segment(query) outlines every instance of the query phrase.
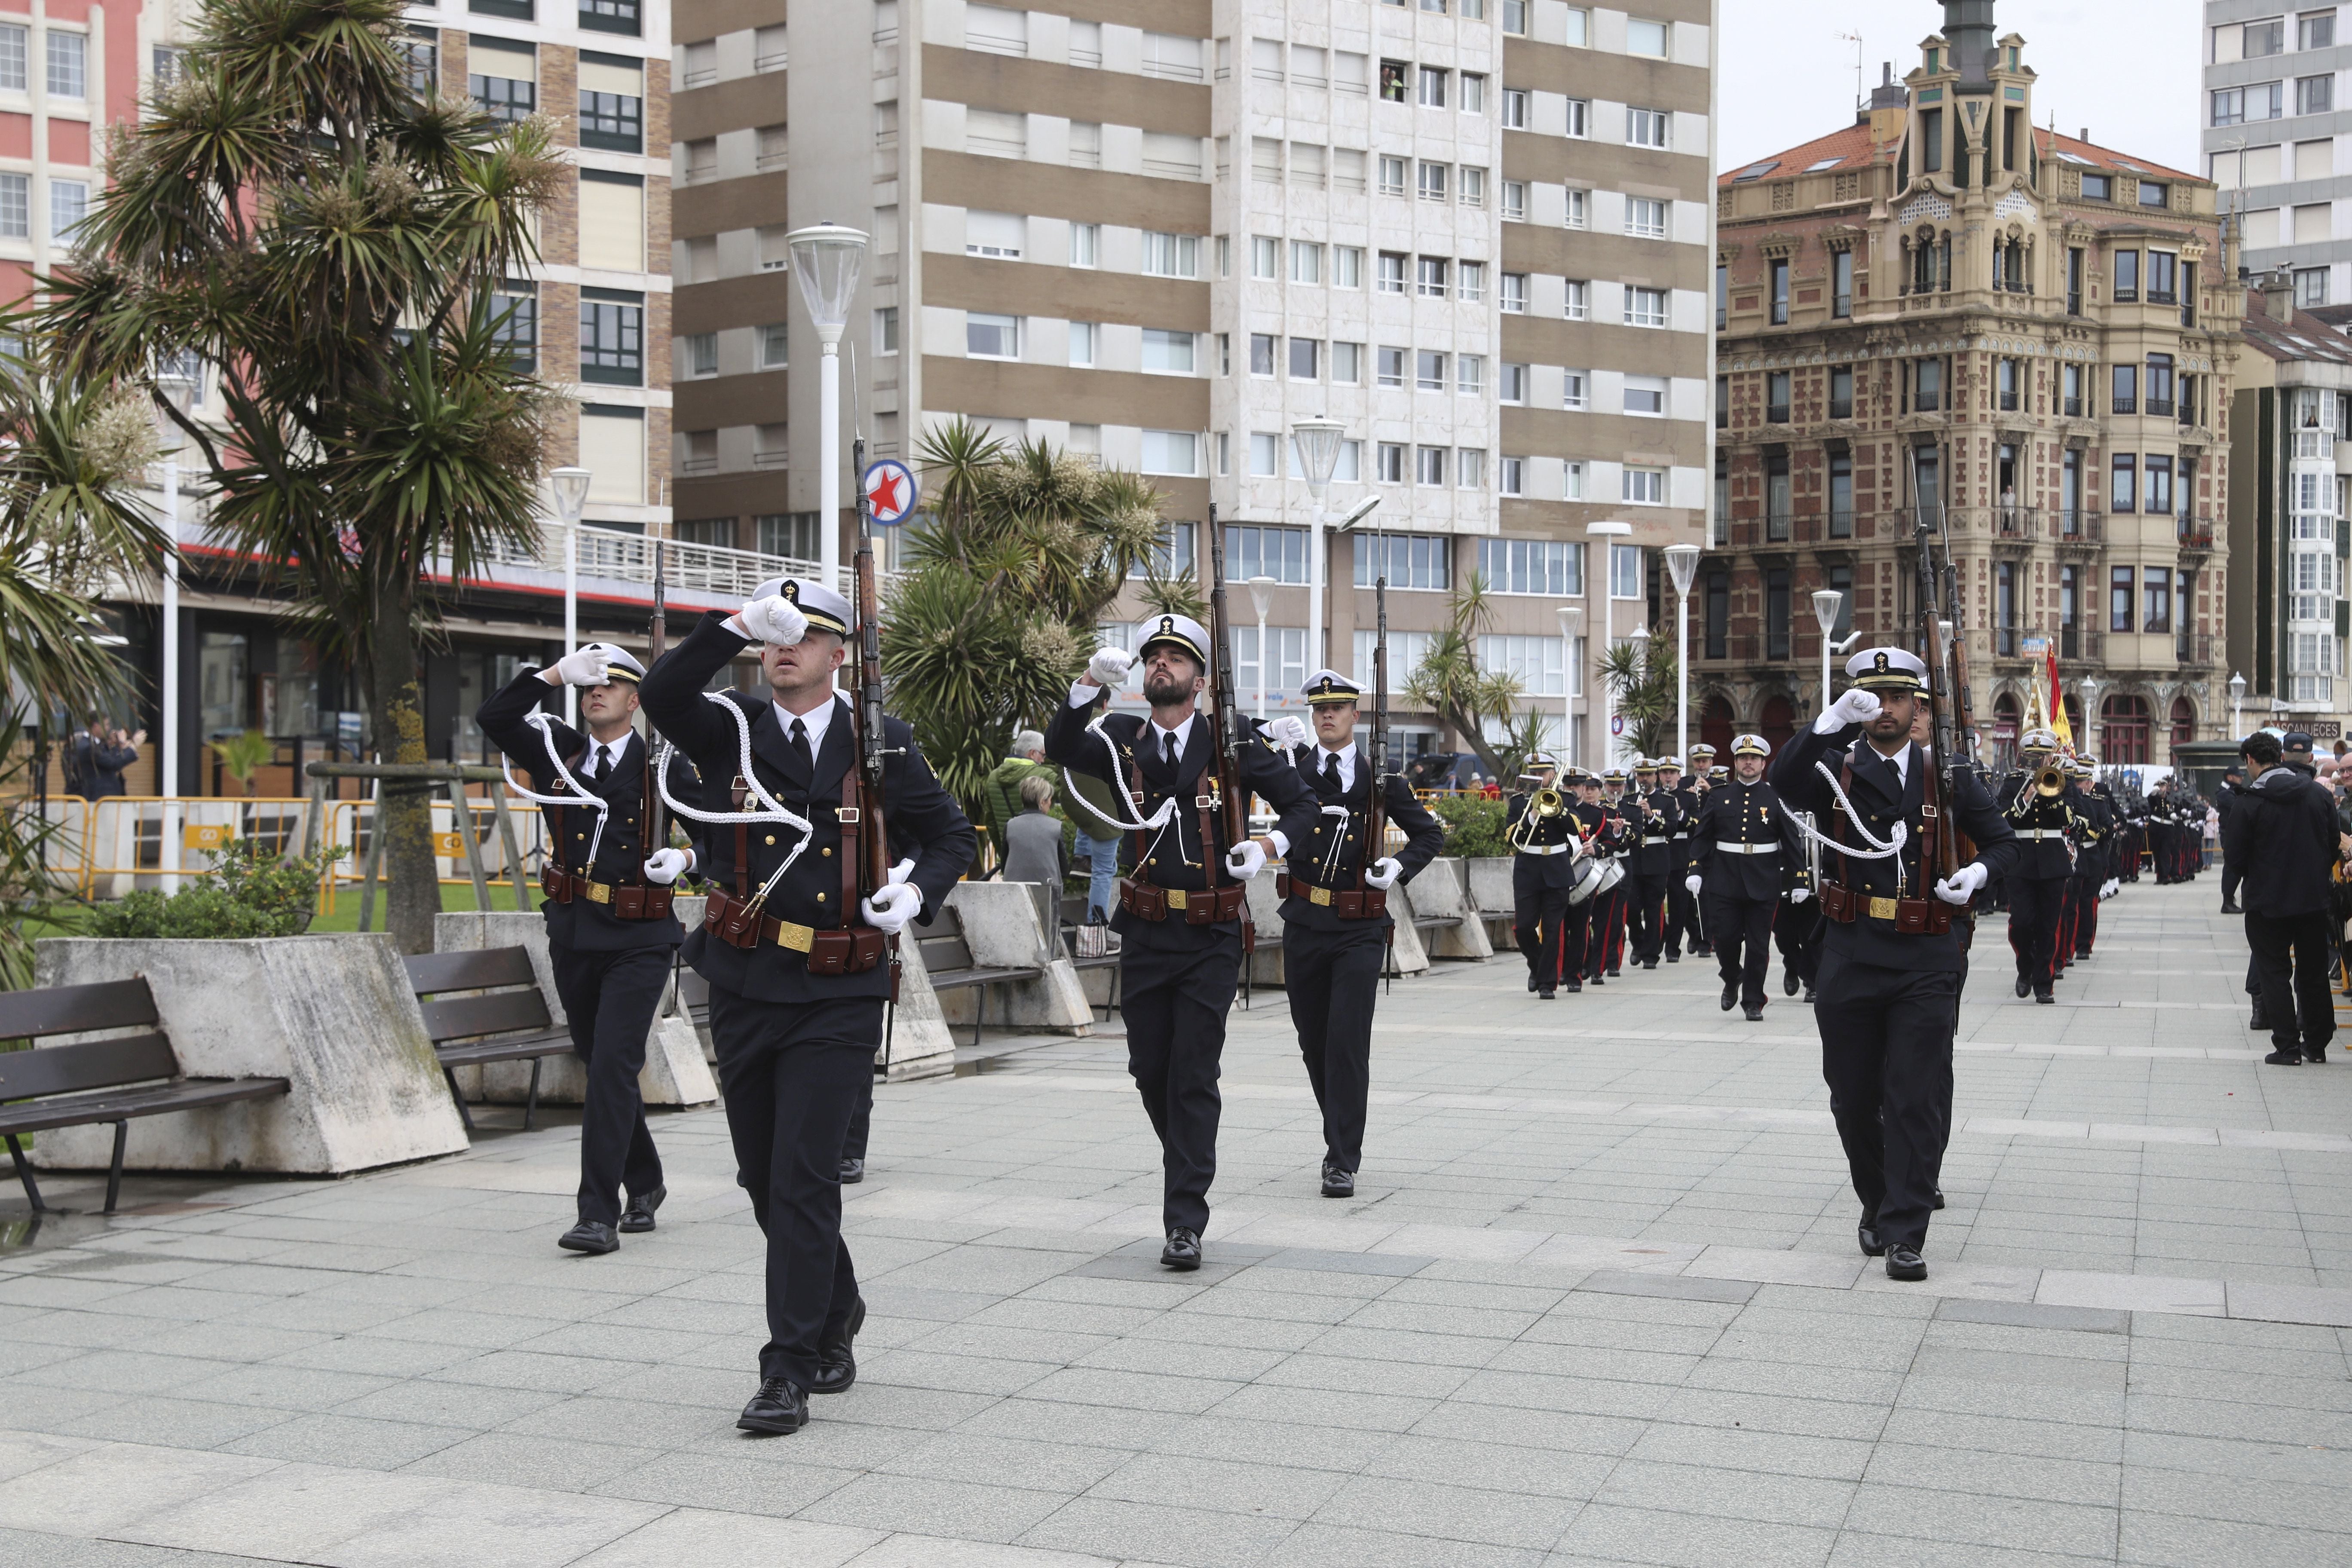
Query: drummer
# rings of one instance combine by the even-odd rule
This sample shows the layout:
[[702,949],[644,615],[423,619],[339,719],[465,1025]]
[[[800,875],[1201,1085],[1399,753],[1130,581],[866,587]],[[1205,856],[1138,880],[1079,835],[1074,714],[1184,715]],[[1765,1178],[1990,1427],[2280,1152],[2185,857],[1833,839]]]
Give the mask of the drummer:
[[1616,890],[1624,870],[1617,857],[1628,845],[1625,821],[1616,809],[1604,803],[1605,778],[1585,770],[1575,776],[1578,801],[1570,809],[1577,820],[1586,853],[1601,868],[1601,879],[1593,883],[1594,892],[1580,901],[1584,916],[1583,979],[1596,986],[1605,984],[1605,976],[1613,973],[1616,959],[1615,932],[1619,914]]

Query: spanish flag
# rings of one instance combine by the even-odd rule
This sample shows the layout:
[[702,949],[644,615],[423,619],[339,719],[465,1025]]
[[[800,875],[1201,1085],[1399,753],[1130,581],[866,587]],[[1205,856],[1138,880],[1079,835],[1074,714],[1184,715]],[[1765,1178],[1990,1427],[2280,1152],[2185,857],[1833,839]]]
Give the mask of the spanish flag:
[[2071,752],[2074,748],[2074,742],[2063,699],[2054,648],[2046,649],[2045,707],[2051,729],[2055,732],[2063,750]]

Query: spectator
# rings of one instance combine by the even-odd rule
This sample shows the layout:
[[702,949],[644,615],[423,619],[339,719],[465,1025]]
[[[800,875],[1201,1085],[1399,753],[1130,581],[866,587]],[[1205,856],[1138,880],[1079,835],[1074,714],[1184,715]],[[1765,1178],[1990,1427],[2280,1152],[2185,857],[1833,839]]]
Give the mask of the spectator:
[[2245,787],[2244,771],[2235,763],[2224,769],[2221,784],[2216,792],[2215,807],[2221,817],[2222,844],[2221,912],[2228,914],[2242,914],[2242,910],[2237,901],[2237,893],[2243,870],[2230,850],[2230,820]]
[[2293,731],[2285,733],[2281,742],[2282,760],[2285,765],[2295,769],[2306,778],[2315,777],[2315,770],[2313,751],[2313,738],[2307,731]]
[[127,791],[122,771],[137,760],[137,748],[146,741],[143,729],[130,736],[100,714],[90,714],[87,731],[68,741],[62,770],[68,793],[91,799],[126,795]]
[[2334,742],[2332,750],[2335,757],[2340,762],[2347,756],[2347,752],[2352,752],[2352,742],[2343,738],[2339,738]]
[[1023,779],[1018,786],[1021,809],[1012,819],[1005,829],[1003,880],[1045,883],[1053,889],[1057,901],[1067,867],[1061,821],[1051,813],[1055,787],[1050,777],[1037,773]]
[[2273,1050],[2263,1060],[2274,1066],[2322,1061],[2335,1028],[2329,979],[2334,899],[2330,869],[2340,855],[2336,805],[2309,775],[2284,763],[2278,738],[2258,731],[2240,743],[2251,782],[2230,819],[2231,858],[2240,865],[2246,936],[2260,979],[2259,1002],[2270,1027]]

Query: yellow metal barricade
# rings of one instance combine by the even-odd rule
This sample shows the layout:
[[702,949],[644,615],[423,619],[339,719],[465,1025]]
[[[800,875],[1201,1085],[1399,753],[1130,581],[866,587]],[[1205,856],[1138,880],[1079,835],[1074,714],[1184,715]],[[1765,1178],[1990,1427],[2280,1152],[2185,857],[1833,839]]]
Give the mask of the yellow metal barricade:
[[[324,842],[345,850],[322,877],[320,912],[333,913],[338,889],[357,885],[364,878],[371,845],[376,801],[364,799],[329,802]],[[445,884],[471,886],[464,842],[451,802],[442,798],[429,803],[437,878]],[[493,884],[511,881],[506,849],[497,828],[497,805],[488,796],[467,796],[467,812],[486,880]],[[546,827],[539,805],[509,798],[505,804],[524,883],[535,879],[546,858]]]
[[[299,797],[124,796],[51,801],[51,816],[63,826],[50,860],[62,871],[69,866],[78,892],[84,898],[114,899],[139,888],[160,888],[164,878],[211,875],[213,855],[236,839],[258,840],[270,853],[299,852],[312,803]],[[166,847],[175,842],[177,856],[167,855]]]

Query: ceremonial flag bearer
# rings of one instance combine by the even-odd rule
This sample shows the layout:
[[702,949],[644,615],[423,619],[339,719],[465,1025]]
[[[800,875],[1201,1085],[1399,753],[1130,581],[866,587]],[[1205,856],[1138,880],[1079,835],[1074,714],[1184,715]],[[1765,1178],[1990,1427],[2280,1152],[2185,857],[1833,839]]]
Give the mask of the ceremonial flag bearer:
[[1736,780],[1708,791],[1694,832],[1694,868],[1685,885],[1703,903],[1705,925],[1711,937],[1722,981],[1721,1009],[1739,1004],[1748,1021],[1760,1020],[1767,1000],[1765,993],[1773,916],[1783,892],[1801,904],[1805,889],[1801,843],[1774,786],[1763,782],[1770,745],[1760,734],[1742,733],[1730,746]]
[[[1371,1024],[1393,918],[1386,909],[1387,889],[1413,879],[1443,845],[1444,826],[1422,806],[1402,774],[1377,781],[1353,738],[1361,689],[1347,678],[1327,668],[1309,679],[1302,691],[1313,716],[1314,743],[1293,752],[1296,765],[1321,812],[1307,839],[1295,845],[1282,880],[1284,982],[1305,1065],[1323,1116],[1325,1144],[1320,1189],[1326,1197],[1352,1197],[1366,1122]],[[1381,789],[1384,813],[1408,837],[1401,856],[1388,857],[1369,841],[1369,812],[1374,787]],[[1291,717],[1276,731],[1277,738],[1296,744],[1302,726]]]
[[[672,883],[690,865],[688,852],[651,842],[653,753],[634,728],[644,667],[635,657],[611,645],[591,642],[544,670],[526,670],[482,704],[476,721],[491,743],[530,773],[542,793],[550,847],[541,884],[552,976],[587,1082],[583,1111],[577,1223],[558,1240],[560,1247],[592,1255],[610,1254],[619,1246],[616,1233],[649,1233],[666,1193],[662,1163],[647,1126],[638,1084],[650,1028],[684,932],[672,911]],[[539,711],[540,702],[563,683],[580,687],[579,711],[587,734]]]
[[1190,616],[1158,616],[1139,648],[1150,717],[1112,712],[1089,722],[1101,689],[1124,685],[1136,658],[1118,648],[1099,649],[1045,733],[1048,760],[1102,780],[1127,807],[1135,846],[1131,876],[1121,882],[1113,928],[1121,935],[1121,1009],[1129,1032],[1129,1069],[1163,1148],[1163,1265],[1186,1271],[1200,1267],[1222,1105],[1217,1084],[1226,1022],[1244,960],[1244,881],[1309,836],[1318,820],[1316,799],[1274,742],[1257,739],[1241,749],[1243,785],[1274,805],[1277,826],[1261,837],[1226,845],[1213,790],[1217,748],[1212,720],[1195,711],[1212,667],[1209,633]]
[[[1785,801],[1827,826],[1821,903],[1829,923],[1817,985],[1816,1016],[1832,1107],[1863,1213],[1857,1238],[1865,1256],[1885,1256],[1889,1277],[1911,1281],[1927,1278],[1921,1255],[1950,1126],[1957,997],[1965,960],[1952,918],[1993,875],[2011,871],[2018,852],[2013,832],[1970,768],[1951,769],[1952,823],[1935,817],[1927,752],[1908,738],[1926,685],[1926,664],[1900,647],[1858,652],[1846,665],[1853,686],[1784,749],[1770,775]],[[1974,842],[1979,856],[1945,879],[1934,879],[1937,836],[1957,830]]]
[[[702,814],[734,818],[705,825],[709,909],[683,954],[710,985],[709,1021],[738,1171],[767,1243],[765,1293],[769,1338],[760,1355],[761,1383],[737,1426],[763,1435],[795,1432],[808,1420],[807,1394],[845,1392],[856,1375],[851,1343],[865,1317],[849,1252],[841,1238],[839,1166],[848,1126],[868,1091],[893,978],[885,939],[935,913],[976,852],[976,835],[927,764],[904,721],[886,718],[882,812],[898,863],[888,885],[860,899],[858,836],[873,827],[856,804],[857,718],[833,685],[846,653],[852,608],[844,595],[814,581],[778,578],[761,584],[737,616],[710,611],[644,680],[643,698],[652,721],[700,769]],[[756,645],[766,693],[707,689],[741,652]]]

